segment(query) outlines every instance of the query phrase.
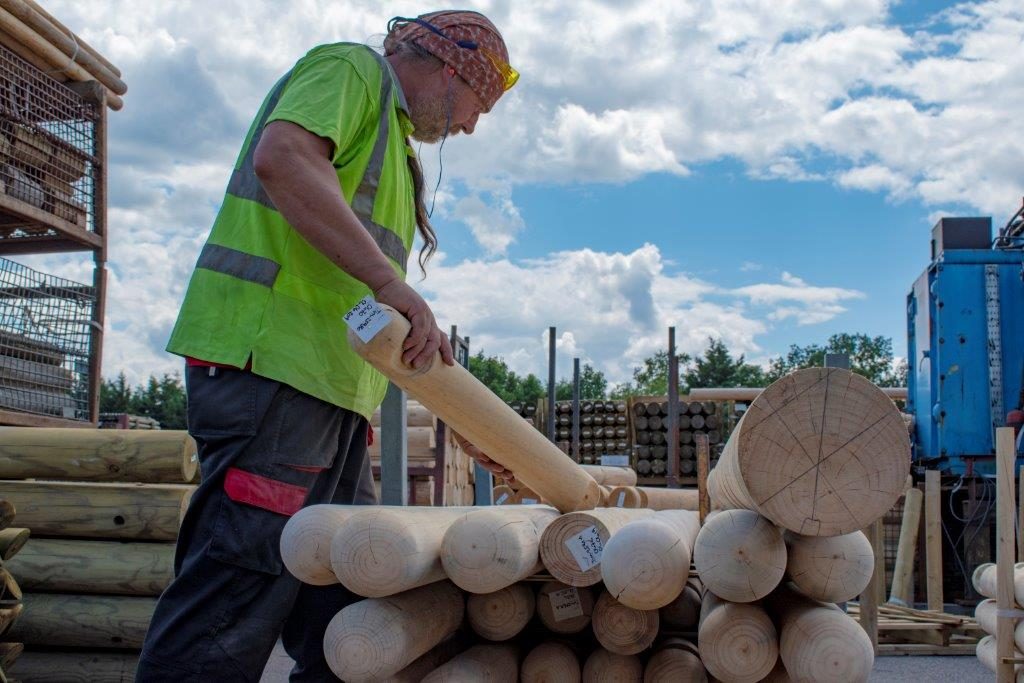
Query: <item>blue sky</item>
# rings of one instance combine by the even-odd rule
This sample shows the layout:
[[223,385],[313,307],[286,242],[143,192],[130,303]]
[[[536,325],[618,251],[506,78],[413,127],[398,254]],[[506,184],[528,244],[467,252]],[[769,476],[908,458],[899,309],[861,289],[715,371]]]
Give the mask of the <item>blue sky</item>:
[[[463,4],[487,13],[503,31],[522,80],[469,135],[447,141],[434,221],[442,248],[419,287],[444,325],[455,324],[489,353],[503,356],[517,371],[546,374],[546,328],[559,327],[559,368],[567,371],[574,356],[592,363],[615,381],[628,379],[632,367],[665,344],[667,325],[676,324],[681,350],[698,353],[712,334],[752,361],[764,363],[793,344],[820,343],[835,331],[890,336],[898,354],[905,352],[904,299],[914,279],[927,267],[929,230],[940,215],[992,215],[998,228],[1024,196],[1024,126],[1019,112],[1024,83],[1024,8],[1018,0],[927,2],[920,0],[679,0],[542,2],[474,0]],[[266,90],[311,46],[340,39],[380,44],[387,17],[433,9],[403,0],[386,5],[366,0],[245,1],[152,3],[52,0],[50,10],[121,68],[129,88],[123,111],[110,114],[111,286],[104,374],[124,370],[132,381],[180,368],[180,361],[162,352],[198,250],[205,239],[243,135]],[[37,259],[35,264],[84,281],[90,264],[67,256]],[[437,179],[437,147],[421,149],[427,179]]]

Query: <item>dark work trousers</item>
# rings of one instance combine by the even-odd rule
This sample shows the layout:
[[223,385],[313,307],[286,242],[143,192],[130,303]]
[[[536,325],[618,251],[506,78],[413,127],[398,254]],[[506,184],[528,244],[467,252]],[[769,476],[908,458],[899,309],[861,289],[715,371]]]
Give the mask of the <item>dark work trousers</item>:
[[180,531],[175,558],[175,577],[160,598],[144,644],[136,679],[140,683],[192,681],[218,683],[258,681],[279,635],[295,664],[290,681],[336,681],[323,658],[323,640],[326,625],[340,609],[358,598],[339,585],[318,587],[302,584],[283,567],[278,544],[284,524],[299,507],[318,503],[376,504],[376,498],[367,453],[367,421],[362,416],[319,400],[283,384],[240,370],[188,367],[186,376],[189,433],[197,440],[202,481],[191,500]]

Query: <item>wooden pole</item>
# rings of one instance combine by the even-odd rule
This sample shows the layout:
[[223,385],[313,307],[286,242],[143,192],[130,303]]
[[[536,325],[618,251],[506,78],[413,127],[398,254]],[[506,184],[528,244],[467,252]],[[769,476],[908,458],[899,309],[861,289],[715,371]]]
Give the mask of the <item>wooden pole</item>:
[[329,623],[324,638],[325,657],[331,670],[340,679],[353,682],[368,681],[392,676],[450,636],[459,628],[464,616],[464,605],[461,591],[449,582],[441,581],[386,598],[373,598],[360,601],[343,608]]
[[678,638],[669,638],[660,644],[658,648],[648,660],[644,672],[644,683],[654,683],[707,682],[707,673],[701,660],[697,648],[691,642]]
[[657,487],[635,487],[643,499],[643,507],[655,510],[685,510],[698,511],[698,491],[694,489],[672,489]]
[[23,600],[24,610],[9,632],[6,638],[32,646],[93,648],[98,649],[140,649],[156,605],[156,598],[144,597],[50,594],[33,593],[25,595]]
[[710,471],[710,451],[709,442],[706,434],[698,434],[695,438],[696,447],[698,494],[698,506],[701,524],[703,524],[711,508],[710,495],[708,485],[708,479]]
[[188,432],[169,430],[85,430],[74,428],[38,428],[0,427],[0,479],[49,479],[108,482],[193,483],[198,474],[197,445]]
[[22,654],[8,672],[16,681],[33,681],[41,683],[116,683],[134,680],[139,658],[138,653],[110,653],[30,651]]
[[520,673],[521,683],[580,683],[581,677],[581,667],[576,655],[571,648],[563,643],[552,641],[542,643],[531,650],[522,663]]
[[[988,635],[996,636],[998,629],[998,607],[997,600],[988,598],[978,603],[974,614],[975,620],[980,628]],[[1015,646],[1018,652],[1024,651],[1024,619],[1018,620],[1014,628],[1013,638]]]
[[491,509],[476,509],[462,515],[449,526],[442,541],[441,560],[444,571],[451,580],[462,589],[472,593],[492,593],[524,579],[542,569],[539,552],[541,536],[544,530],[559,515],[556,509],[544,506]]
[[341,524],[355,513],[366,509],[361,506],[355,506],[320,504],[301,509],[290,518],[283,529],[280,542],[281,557],[285,566],[291,574],[305,583],[322,586],[335,584],[339,582],[331,564],[331,542],[336,531]]
[[874,655],[878,654],[878,608],[883,599],[885,582],[884,571],[884,553],[882,549],[882,520],[877,520],[868,527],[867,536],[872,547],[874,560],[874,570],[868,583],[860,595],[860,624],[871,642]]
[[[1024,670],[1024,665],[1012,662],[1002,662],[999,652],[999,642],[996,636],[988,635],[980,639],[976,647],[976,655],[978,660],[989,670],[997,675],[997,679],[1000,683],[1004,680],[1012,681],[1020,679],[1021,674]],[[1002,678],[1000,668],[1010,667],[1010,678],[1006,679]],[[1018,652],[1010,655],[1016,657],[1024,657]]]
[[423,683],[454,683],[474,681],[484,681],[496,683],[518,683],[518,659],[517,650],[513,645],[479,644],[456,656],[423,678]]
[[506,641],[518,635],[532,618],[535,612],[535,597],[532,589],[527,584],[519,583],[488,594],[470,594],[467,599],[466,610],[469,624],[478,635],[490,641]]
[[998,683],[1011,683],[1014,679],[1014,659],[1015,654],[1013,638],[1014,622],[1011,612],[1015,607],[1013,564],[1016,556],[1014,544],[1014,509],[1016,502],[1014,472],[1016,453],[1013,428],[1002,427],[996,430],[996,481],[997,485],[996,510],[997,560],[996,567],[999,614],[997,624],[997,661],[996,674]]
[[779,652],[776,628],[763,608],[753,604],[733,603],[722,600],[709,591],[704,594],[698,633],[698,645],[701,659],[707,671],[717,679],[739,683],[754,683],[764,678],[775,667]]
[[15,528],[13,527],[0,530],[0,560],[6,562],[15,556],[23,547],[30,537],[30,530],[26,528]]
[[50,22],[69,37],[74,37],[80,48],[94,57],[117,77],[121,77],[121,73],[119,69],[105,58],[90,45],[77,36],[73,32],[37,3],[33,0],[25,0],[26,4],[39,14]]
[[724,600],[741,603],[752,602],[763,598],[778,586],[786,571],[787,551],[781,530],[756,512],[745,510],[728,510],[711,515],[698,534],[694,547],[694,564],[705,588]]
[[618,467],[594,465],[581,465],[582,469],[593,477],[598,484],[612,487],[621,486],[635,486],[637,483],[637,476],[636,471],[628,467]]
[[603,507],[634,508],[646,508],[646,496],[642,495],[639,489],[633,486],[617,486],[608,492]]
[[21,553],[7,562],[6,566],[26,591],[44,591],[52,593],[79,593],[146,596],[158,597],[173,578],[174,543],[129,543],[86,540],[33,538],[25,546]]
[[753,402],[729,437],[718,463],[708,478],[712,502],[717,509],[740,508],[756,510],[779,526],[804,535],[829,536],[860,530],[889,510],[902,492],[910,466],[910,446],[907,431],[895,404],[867,379],[839,368],[810,368],[793,372],[765,389]]
[[695,631],[699,620],[702,599],[698,579],[690,579],[680,594],[674,601],[660,609],[660,621],[665,629],[677,631]]
[[373,506],[355,513],[339,525],[331,542],[331,565],[340,582],[352,592],[365,597],[384,597],[442,580],[446,576],[441,561],[441,548],[444,536],[451,524],[464,515],[466,510],[459,508],[388,508]]
[[790,578],[805,595],[826,602],[843,602],[854,599],[864,591],[871,579],[875,563],[871,543],[862,531],[833,537],[816,537],[800,536],[788,531],[785,536],[788,550],[787,571]]
[[631,521],[654,515],[654,511],[646,509],[600,508],[592,511],[565,514],[551,522],[544,531],[541,538],[540,551],[544,566],[558,581],[575,586],[591,586],[601,581],[601,559],[605,545],[616,532]]
[[915,553],[921,513],[923,495],[921,491],[915,487],[906,488],[900,533],[889,601],[898,605],[910,605],[913,601],[913,583],[912,578]]
[[116,539],[175,540],[188,502],[195,487],[187,485],[165,484],[121,484],[22,481],[0,481],[0,497],[14,504],[19,524],[31,529],[33,536],[69,536]]
[[605,545],[601,563],[601,572],[606,588],[618,601],[631,608],[643,610],[655,610],[671,603],[683,591],[688,575],[694,543],[700,527],[698,512],[677,510],[657,512],[655,516],[630,522],[620,529]]
[[587,659],[583,669],[582,678],[583,683],[640,683],[643,679],[643,666],[640,659],[634,655],[622,655],[613,653],[603,649],[596,649]]
[[601,499],[600,489],[594,479],[560,451],[539,432],[531,427],[505,403],[460,365],[446,366],[437,353],[426,366],[415,370],[401,363],[402,347],[410,329],[410,323],[391,307],[380,306],[391,320],[365,344],[350,330],[349,341],[357,353],[430,410],[452,428],[486,453],[493,460],[515,473],[516,478],[562,511],[592,509]]
[[571,634],[578,633],[590,626],[594,605],[593,593],[587,588],[569,586],[557,581],[543,583],[539,591],[536,602],[536,612],[541,622],[551,632],[561,634]]
[[631,655],[640,653],[652,645],[658,634],[659,626],[659,615],[657,610],[639,610],[628,607],[618,601],[608,591],[603,591],[599,597],[593,611],[592,620],[593,631],[599,643],[606,649],[616,654]]
[[925,492],[924,496],[925,514],[925,543],[927,562],[926,572],[927,582],[927,596],[928,610],[942,612],[944,608],[943,584],[942,547],[941,514],[941,480],[939,470],[928,470],[925,474]]

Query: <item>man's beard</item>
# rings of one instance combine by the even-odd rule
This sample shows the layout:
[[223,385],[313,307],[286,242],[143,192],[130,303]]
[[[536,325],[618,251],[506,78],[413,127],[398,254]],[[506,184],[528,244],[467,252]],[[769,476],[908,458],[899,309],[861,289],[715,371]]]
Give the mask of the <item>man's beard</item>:
[[409,102],[409,110],[410,119],[415,129],[411,136],[415,140],[432,145],[446,136],[456,135],[459,130],[449,130],[450,126],[449,113],[451,104],[449,95],[437,95],[428,97],[416,98],[411,98]]

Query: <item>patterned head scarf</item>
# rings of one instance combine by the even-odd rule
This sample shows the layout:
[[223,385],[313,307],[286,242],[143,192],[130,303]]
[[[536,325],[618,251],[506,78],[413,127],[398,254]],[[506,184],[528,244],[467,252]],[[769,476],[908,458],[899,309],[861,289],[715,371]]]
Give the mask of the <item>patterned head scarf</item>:
[[[402,42],[414,42],[454,69],[480,98],[484,105],[484,110],[489,111],[507,88],[505,78],[496,65],[493,58],[497,59],[507,67],[509,59],[507,47],[497,28],[484,15],[471,11],[448,10],[424,14],[417,17],[439,29],[444,35],[439,35],[428,27],[406,18],[397,17],[389,22],[389,31],[384,41],[385,55],[394,54]],[[479,49],[468,49],[458,44],[462,42],[476,45]]]

